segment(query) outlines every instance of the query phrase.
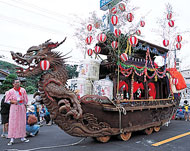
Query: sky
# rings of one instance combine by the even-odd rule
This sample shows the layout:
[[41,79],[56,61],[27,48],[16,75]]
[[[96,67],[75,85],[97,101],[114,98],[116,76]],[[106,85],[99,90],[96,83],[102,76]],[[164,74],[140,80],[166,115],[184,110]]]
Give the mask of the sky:
[[[107,12],[100,10],[100,4],[99,0],[71,0],[73,1],[60,0],[0,0],[0,47],[0,54],[5,56],[4,60],[6,59],[7,61],[12,62],[11,58],[10,51],[25,53],[28,48],[34,45],[38,45],[51,38],[53,42],[62,41],[66,36],[67,38],[66,42],[59,47],[55,50],[60,51],[64,54],[68,52],[73,51],[69,54],[73,57],[69,61],[71,62],[77,61],[84,57],[83,56],[81,49],[76,46],[77,39],[73,36],[76,30],[80,23],[80,18],[83,19],[88,18],[90,12],[94,11],[98,14],[100,18]],[[182,61],[181,65],[182,69],[190,69],[190,50],[189,52],[190,44],[190,22],[189,18],[190,10],[188,6],[190,6],[190,0],[161,0],[157,1],[149,0],[130,0],[130,6],[139,7],[139,9],[135,11],[135,19],[138,20],[141,16],[145,16],[145,20],[146,24],[142,31],[142,35],[141,39],[146,40],[157,45],[162,46],[163,37],[161,37],[159,31],[160,29],[159,24],[155,23],[159,20],[158,19],[163,17],[163,14],[166,10],[166,4],[170,3],[172,6],[174,12],[173,17],[175,22],[176,30],[181,34],[183,38],[182,45],[182,49],[176,53],[177,55]]]

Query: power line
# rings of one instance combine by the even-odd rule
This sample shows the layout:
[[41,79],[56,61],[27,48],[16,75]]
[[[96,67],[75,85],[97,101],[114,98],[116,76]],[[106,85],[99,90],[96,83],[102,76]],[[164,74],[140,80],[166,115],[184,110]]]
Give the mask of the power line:
[[13,1],[17,1],[17,3],[19,3],[25,6],[29,6],[30,7],[41,11],[47,13],[51,15],[55,15],[56,17],[65,18],[72,19],[70,17],[73,17],[74,17],[73,20],[73,21],[77,23],[77,24],[79,23],[75,21],[77,19],[75,15],[69,15],[69,14],[67,15],[71,16],[69,17],[67,16],[65,15],[51,10],[40,7],[37,5],[31,3],[25,2],[21,0],[10,0]]
[[[21,48],[13,46],[2,44],[0,44],[0,46],[11,48],[17,49],[24,50],[24,48]],[[9,50],[4,50],[7,51]],[[2,51],[1,49],[0,51]]]
[[0,14],[0,19],[5,20],[9,22],[10,22],[20,25],[25,26],[36,29],[45,31],[50,33],[51,32],[52,33],[64,35],[62,34],[66,35],[64,34],[67,34],[61,31],[49,28],[35,24],[30,23],[28,22],[22,21],[22,20],[10,17]]
[[[0,1],[0,3],[1,3],[14,7],[24,10],[24,11],[39,15],[50,19],[53,20],[63,23],[69,24],[70,25],[74,25],[69,22],[66,22],[62,20],[58,19],[57,19],[54,17],[49,16],[39,13],[38,13],[34,11],[32,11],[28,9],[26,9],[22,7],[11,4],[6,2]],[[73,21],[74,22],[78,24],[77,22]]]

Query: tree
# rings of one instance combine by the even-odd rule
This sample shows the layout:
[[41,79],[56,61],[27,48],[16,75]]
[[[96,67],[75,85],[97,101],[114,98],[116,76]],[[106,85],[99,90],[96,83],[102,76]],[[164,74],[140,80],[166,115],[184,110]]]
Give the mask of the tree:
[[12,83],[15,78],[16,80],[17,76],[16,74],[9,74],[6,78],[5,82],[4,80],[1,86],[0,87],[0,93],[3,94],[7,91],[13,87]]
[[71,79],[75,77],[78,77],[78,72],[75,70],[77,70],[77,66],[79,65],[68,65],[67,63],[66,68],[68,72],[67,71],[68,75],[68,78]]

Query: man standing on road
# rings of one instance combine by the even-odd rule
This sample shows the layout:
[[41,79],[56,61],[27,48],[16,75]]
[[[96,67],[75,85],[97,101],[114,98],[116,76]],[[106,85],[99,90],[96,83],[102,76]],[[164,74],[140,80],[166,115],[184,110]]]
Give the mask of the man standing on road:
[[9,119],[8,137],[9,138],[11,139],[8,145],[12,145],[14,143],[14,139],[17,138],[21,138],[21,141],[24,142],[29,142],[29,140],[25,138],[26,134],[26,104],[28,103],[28,99],[27,94],[24,88],[20,87],[20,81],[17,79],[13,81],[13,88],[6,92],[6,96],[5,101],[6,102],[11,104],[10,108]]

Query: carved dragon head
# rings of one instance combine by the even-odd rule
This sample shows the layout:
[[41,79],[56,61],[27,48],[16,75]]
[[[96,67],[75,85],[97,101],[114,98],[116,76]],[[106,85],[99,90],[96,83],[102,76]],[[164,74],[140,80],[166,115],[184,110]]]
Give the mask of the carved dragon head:
[[27,76],[37,75],[41,73],[42,71],[40,66],[40,62],[43,60],[45,60],[49,61],[50,65],[50,69],[56,70],[54,69],[59,66],[63,66],[64,62],[64,56],[61,56],[61,53],[51,51],[51,50],[56,48],[62,44],[66,39],[66,37],[62,42],[58,43],[59,42],[54,43],[49,40],[48,40],[44,43],[38,46],[33,46],[28,49],[26,53],[27,54],[22,55],[21,53],[15,53],[11,51],[12,59],[16,61],[15,62],[19,64],[28,67],[25,69],[21,67],[16,68],[19,70],[17,72],[18,76],[26,77]]

